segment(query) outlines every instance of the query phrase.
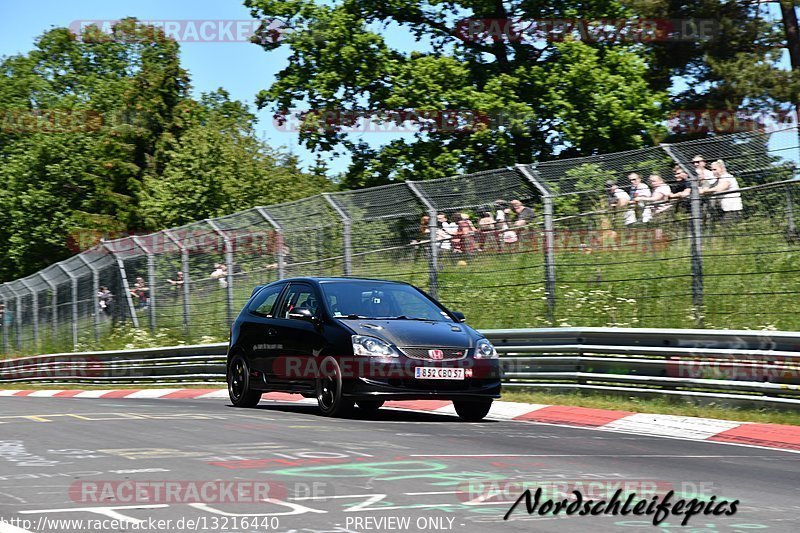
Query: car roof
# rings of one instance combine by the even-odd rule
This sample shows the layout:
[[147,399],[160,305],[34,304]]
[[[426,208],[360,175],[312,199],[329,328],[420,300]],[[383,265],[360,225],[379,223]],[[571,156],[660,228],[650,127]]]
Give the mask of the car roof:
[[297,277],[295,278],[287,278],[271,283],[299,281],[304,281],[317,283],[326,282],[377,282],[410,285],[409,283],[402,281],[371,278],[353,277]]

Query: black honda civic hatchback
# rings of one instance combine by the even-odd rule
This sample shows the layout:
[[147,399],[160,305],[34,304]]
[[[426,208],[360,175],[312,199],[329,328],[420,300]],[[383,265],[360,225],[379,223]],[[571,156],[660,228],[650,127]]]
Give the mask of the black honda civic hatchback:
[[343,416],[356,405],[363,410],[377,410],[388,400],[438,399],[452,401],[458,415],[466,421],[482,420],[501,391],[501,374],[497,351],[485,337],[464,323],[464,315],[449,310],[422,290],[403,282],[352,278],[295,278],[256,287],[232,326],[227,358],[227,384],[232,405],[239,407],[257,406],[263,392],[276,391],[301,394],[309,398],[316,398],[320,409],[326,416]]

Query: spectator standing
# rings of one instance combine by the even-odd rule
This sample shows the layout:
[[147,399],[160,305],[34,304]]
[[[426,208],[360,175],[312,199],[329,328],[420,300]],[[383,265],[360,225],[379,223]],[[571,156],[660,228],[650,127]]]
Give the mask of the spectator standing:
[[653,217],[658,221],[665,219],[665,214],[671,212],[673,205],[669,202],[672,192],[670,188],[658,174],[653,174],[649,176],[649,181],[652,187],[652,195],[642,201],[654,204],[653,209]]
[[218,280],[220,288],[227,288],[228,284],[227,277],[227,269],[226,265],[222,264],[215,264],[215,269],[211,275],[211,279]]
[[721,210],[722,222],[726,225],[740,220],[743,207],[739,185],[737,179],[728,172],[724,163],[722,160],[716,160],[711,165],[712,171],[717,179],[717,183],[712,187],[704,188],[700,189],[700,193],[704,195],[726,192],[728,193],[718,197],[719,205]]
[[692,162],[699,181],[698,182],[698,187],[711,187],[713,182],[717,182],[713,172],[707,168],[705,158],[701,155],[695,155]]
[[516,218],[514,222],[514,227],[523,227],[529,224],[534,218],[534,212],[532,208],[523,205],[520,200],[513,200],[511,203],[512,210],[516,213]]
[[613,181],[609,179],[606,183],[609,199],[610,207],[615,210],[624,210],[623,219],[624,226],[629,226],[636,223],[636,214],[631,204],[631,198],[629,194],[623,190]]
[[137,277],[133,288],[129,291],[137,300],[137,308],[147,308],[149,304],[149,296],[150,290],[143,278]]
[[486,249],[488,243],[496,242],[495,237],[496,221],[491,212],[489,211],[484,211],[478,222],[479,235],[478,239],[479,241],[479,247],[482,249]]
[[651,192],[648,186],[642,182],[641,176],[637,173],[631,173],[628,177],[630,181],[630,194],[632,201],[638,205],[642,209],[641,220],[642,223],[648,223],[652,216],[652,212],[649,208],[644,206],[644,202],[651,196]]
[[463,253],[472,254],[476,251],[477,246],[476,245],[475,234],[477,231],[471,220],[469,213],[461,213],[457,225],[457,232]]
[[457,225],[448,221],[446,215],[440,212],[437,216],[438,227],[437,229],[436,240],[439,244],[439,248],[442,250],[453,250],[454,239],[453,238],[457,233]]
[[170,292],[173,298],[177,297],[181,290],[184,284],[184,276],[182,271],[177,271],[176,274],[175,279],[168,279],[167,281],[171,286]]
[[496,200],[495,205],[497,209],[495,217],[498,240],[498,245],[501,246],[504,244],[512,244],[518,241],[516,232],[512,231],[508,223],[508,216],[510,213],[507,202],[503,200]]
[[688,180],[689,176],[680,165],[675,165],[673,169],[675,182],[671,186],[671,191],[670,198],[678,200],[676,207],[676,212],[683,213],[690,213],[690,205],[689,200],[691,192],[691,188]]
[[99,312],[101,316],[107,317],[111,316],[111,311],[113,299],[113,295],[109,289],[105,286],[101,286],[97,294]]

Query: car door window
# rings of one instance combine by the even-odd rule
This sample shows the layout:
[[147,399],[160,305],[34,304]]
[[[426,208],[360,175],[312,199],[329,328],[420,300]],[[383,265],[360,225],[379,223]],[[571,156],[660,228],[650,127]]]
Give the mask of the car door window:
[[314,290],[310,285],[291,285],[284,299],[280,314],[280,318],[289,318],[289,313],[298,308],[306,308],[310,310],[314,316],[319,316],[319,303]]
[[269,317],[274,317],[273,308],[280,294],[284,287],[284,285],[278,285],[280,286],[266,288],[259,292],[250,305],[249,309],[251,312],[260,316]]

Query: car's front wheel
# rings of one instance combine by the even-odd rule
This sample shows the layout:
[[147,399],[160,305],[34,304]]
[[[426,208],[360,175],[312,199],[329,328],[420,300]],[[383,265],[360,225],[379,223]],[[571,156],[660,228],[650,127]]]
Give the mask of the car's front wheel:
[[455,401],[453,402],[455,410],[459,417],[464,421],[473,422],[480,421],[488,414],[492,404],[492,399],[487,400],[475,401]]
[[259,402],[262,396],[261,392],[250,389],[250,371],[246,361],[243,356],[237,354],[230,360],[227,370],[227,381],[230,400],[235,407],[255,407]]
[[335,417],[344,415],[350,412],[354,406],[354,401],[348,399],[343,396],[342,375],[341,370],[335,358],[328,356],[323,359],[319,367],[322,375],[317,379],[316,388],[316,395],[320,411],[326,416]]

